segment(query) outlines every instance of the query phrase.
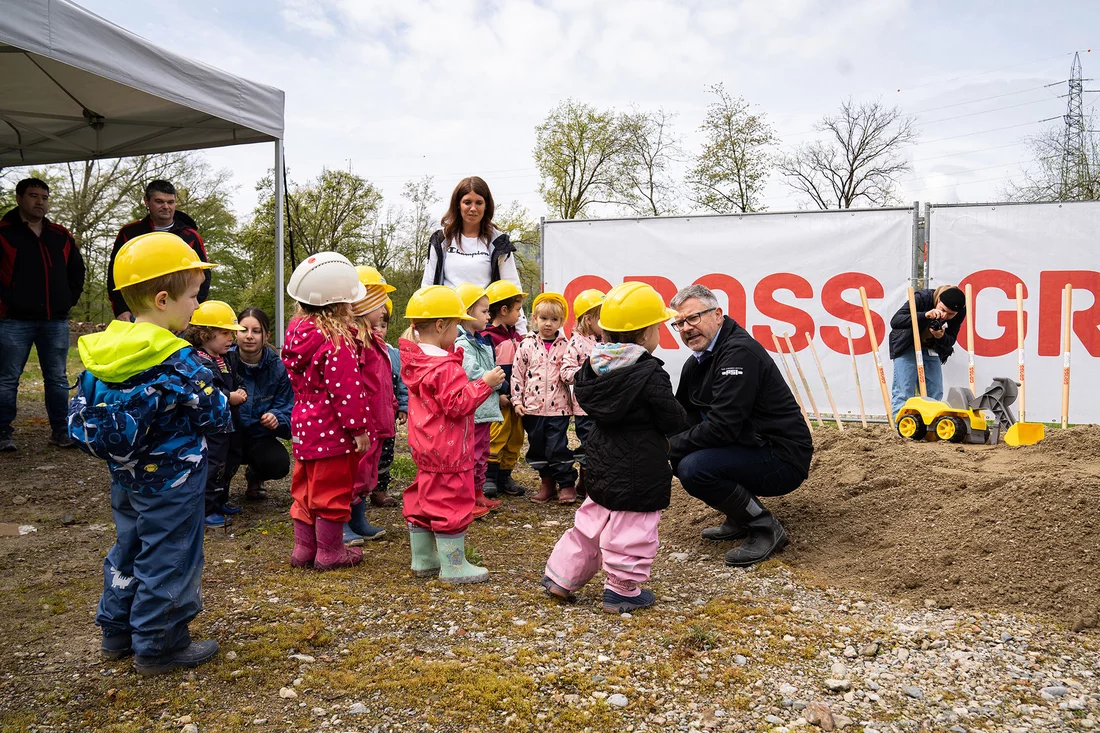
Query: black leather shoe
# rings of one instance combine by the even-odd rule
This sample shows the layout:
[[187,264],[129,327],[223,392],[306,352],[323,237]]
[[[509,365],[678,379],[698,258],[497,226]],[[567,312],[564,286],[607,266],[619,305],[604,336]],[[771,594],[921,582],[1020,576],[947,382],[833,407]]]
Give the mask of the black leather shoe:
[[740,567],[746,567],[764,561],[774,553],[783,549],[789,542],[787,534],[779,521],[770,512],[750,521],[748,528],[748,537],[737,547],[727,553],[725,560],[727,566]]
[[728,517],[720,526],[704,529],[701,534],[703,539],[713,541],[731,541],[741,539],[748,536],[748,528]]
[[149,676],[164,674],[178,668],[192,668],[197,667],[213,659],[219,648],[217,642],[213,640],[193,642],[185,648],[163,655],[151,656],[135,655],[134,665],[140,675]]

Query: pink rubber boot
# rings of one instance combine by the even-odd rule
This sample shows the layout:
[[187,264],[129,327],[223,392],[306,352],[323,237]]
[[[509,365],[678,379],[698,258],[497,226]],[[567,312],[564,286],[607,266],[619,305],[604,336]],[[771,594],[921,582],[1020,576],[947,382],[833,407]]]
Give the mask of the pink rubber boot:
[[309,567],[313,565],[317,549],[317,544],[314,526],[300,520],[294,519],[293,523],[294,529],[294,546],[291,558],[291,566],[296,568]]
[[345,547],[343,540],[343,523],[323,519],[319,517],[315,519],[316,539],[316,555],[314,566],[315,570],[326,570],[350,567],[360,564],[362,558],[362,549],[358,547]]

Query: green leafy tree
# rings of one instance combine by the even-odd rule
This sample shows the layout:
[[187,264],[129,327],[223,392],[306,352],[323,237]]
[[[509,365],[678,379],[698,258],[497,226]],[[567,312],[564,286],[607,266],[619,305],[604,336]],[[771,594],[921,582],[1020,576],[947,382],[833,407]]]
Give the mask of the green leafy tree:
[[1081,143],[1068,135],[1066,125],[1060,121],[1025,141],[1032,157],[1022,174],[1022,181],[1009,183],[1004,193],[1009,200],[1027,202],[1056,201],[1087,201],[1100,200],[1100,141],[1095,132],[1095,125],[1091,116],[1083,120],[1084,130],[1080,131]]
[[708,89],[718,99],[708,106],[706,117],[699,129],[704,137],[704,144],[687,174],[687,182],[693,201],[705,208],[718,213],[763,211],[762,193],[772,166],[772,157],[768,149],[778,141],[764,114],[752,114],[750,104],[740,97],[732,97],[720,83]]
[[508,233],[513,244],[517,247],[516,262],[523,289],[529,293],[540,293],[542,283],[541,274],[540,225],[518,201],[513,200],[508,206],[498,208],[494,216],[494,225],[500,230]]

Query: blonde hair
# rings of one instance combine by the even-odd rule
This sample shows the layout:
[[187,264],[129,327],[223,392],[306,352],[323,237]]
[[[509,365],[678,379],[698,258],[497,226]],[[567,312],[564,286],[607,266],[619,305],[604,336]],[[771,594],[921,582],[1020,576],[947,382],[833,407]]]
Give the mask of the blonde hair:
[[171,273],[121,288],[120,292],[127,306],[135,316],[152,311],[154,307],[154,299],[158,293],[165,292],[174,300],[178,300],[195,281],[196,277],[204,278],[203,271],[190,269]]
[[550,317],[556,317],[565,320],[565,312],[561,304],[552,300],[543,300],[535,307],[532,316],[536,317],[541,313],[548,315]]
[[598,304],[597,306],[582,314],[576,323],[576,330],[582,334],[590,337],[595,336],[595,332],[594,327],[598,324],[601,308]]
[[410,341],[414,343],[419,343],[419,337],[413,325],[411,325],[401,334],[400,338]]
[[297,314],[304,318],[311,320],[326,339],[336,344],[338,349],[341,342],[346,341],[350,346],[358,341],[357,333],[354,329],[355,319],[348,303],[335,303],[324,306],[315,306],[298,302]]
[[953,289],[958,289],[958,286],[950,284],[946,284],[936,288],[933,294],[933,303],[934,305],[939,302],[939,298],[946,290]]

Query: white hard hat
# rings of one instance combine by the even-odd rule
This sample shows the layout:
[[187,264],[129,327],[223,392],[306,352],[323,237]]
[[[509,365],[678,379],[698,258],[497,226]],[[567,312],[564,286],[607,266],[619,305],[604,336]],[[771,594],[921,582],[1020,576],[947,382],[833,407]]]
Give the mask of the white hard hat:
[[356,269],[347,258],[337,252],[319,252],[300,263],[291,276],[287,289],[287,295],[302,303],[315,306],[322,306],[343,302],[352,303],[365,297],[365,288],[360,282]]

